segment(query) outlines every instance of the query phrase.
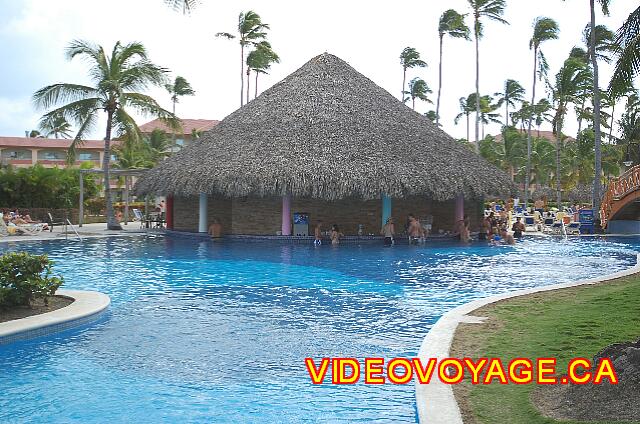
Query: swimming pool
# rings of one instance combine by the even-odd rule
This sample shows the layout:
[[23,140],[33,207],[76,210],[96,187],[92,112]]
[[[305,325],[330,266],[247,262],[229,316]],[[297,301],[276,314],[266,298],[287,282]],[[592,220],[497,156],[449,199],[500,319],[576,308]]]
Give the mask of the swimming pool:
[[0,346],[0,422],[218,422],[222,423],[313,422],[416,422],[414,385],[353,386],[311,385],[304,366],[304,357],[352,356],[357,358],[415,356],[429,327],[446,311],[469,300],[515,289],[572,281],[610,273],[635,265],[638,239],[530,239],[513,247],[463,246],[438,242],[423,246],[395,246],[389,249],[376,245],[321,247],[259,243],[215,243],[168,237],[152,237],[96,239],[74,242],[0,243],[0,253],[17,249],[47,253],[56,261],[55,269],[66,278],[65,288],[96,290],[106,293],[113,299],[109,313],[96,324],[51,336]]

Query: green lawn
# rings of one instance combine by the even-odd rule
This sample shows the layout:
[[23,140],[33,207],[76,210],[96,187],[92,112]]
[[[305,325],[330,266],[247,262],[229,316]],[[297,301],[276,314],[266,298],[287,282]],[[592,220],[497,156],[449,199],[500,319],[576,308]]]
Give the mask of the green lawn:
[[[569,358],[582,356],[589,358],[610,343],[635,340],[640,336],[640,274],[597,285],[572,288],[515,298],[482,308],[472,315],[489,317],[485,324],[462,324],[456,333],[452,349],[452,357],[500,357],[505,364],[514,357],[555,357],[559,360],[557,370],[566,369]],[[454,388],[465,418],[465,423],[513,423],[532,424],[561,422],[541,416],[529,399],[536,385],[501,385],[497,384],[472,386],[465,383]]]

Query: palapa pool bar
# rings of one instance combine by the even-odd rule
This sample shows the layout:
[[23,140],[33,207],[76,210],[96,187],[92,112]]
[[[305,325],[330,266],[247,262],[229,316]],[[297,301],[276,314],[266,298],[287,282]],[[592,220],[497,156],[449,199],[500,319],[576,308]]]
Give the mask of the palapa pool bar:
[[227,235],[294,235],[293,213],[308,213],[310,231],[318,220],[322,220],[326,229],[335,222],[345,235],[378,234],[388,216],[395,217],[398,232],[409,212],[421,219],[432,217],[432,232],[450,231],[456,221],[466,214],[470,219],[472,229],[478,227],[481,215],[481,201],[486,195],[513,194],[513,184],[508,176],[440,129],[426,117],[412,110],[338,57],[325,53],[312,59],[299,69],[229,116],[195,142],[187,146],[142,176],[136,186],[137,194],[167,195],[167,222],[170,229],[189,232],[206,232],[209,224],[216,218]]

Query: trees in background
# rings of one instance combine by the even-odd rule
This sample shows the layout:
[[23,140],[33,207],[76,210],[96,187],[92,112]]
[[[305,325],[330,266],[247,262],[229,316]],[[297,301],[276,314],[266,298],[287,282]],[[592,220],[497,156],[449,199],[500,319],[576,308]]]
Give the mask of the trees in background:
[[[537,80],[545,77],[548,69],[548,65],[544,55],[540,47],[543,42],[551,40],[557,39],[559,35],[559,26],[553,19],[544,17],[538,17],[534,22],[534,31],[529,46],[533,51],[534,62],[533,63],[533,76],[531,100],[530,105],[535,105],[536,85]],[[524,201],[526,206],[528,201],[531,166],[531,152],[532,148],[531,137],[531,129],[533,121],[533,116],[528,120],[527,127],[527,157],[525,187],[525,193],[527,197]]]
[[187,96],[191,96],[195,95],[195,91],[192,88],[190,84],[185,78],[180,76],[176,76],[175,80],[169,84],[165,84],[165,88],[171,96],[172,106],[172,112],[175,116],[176,110],[176,105],[179,101],[180,97]]
[[470,40],[470,30],[464,21],[465,15],[459,13],[453,9],[449,9],[442,14],[439,21],[438,31],[439,37],[439,74],[437,100],[435,114],[436,118],[435,120],[436,124],[439,124],[440,103],[441,98],[442,80],[443,48],[443,40],[445,35],[455,38],[461,38],[466,40]]
[[[240,72],[241,80],[240,105],[244,105],[245,82],[244,81],[245,72],[244,68],[246,59],[245,51],[246,47],[255,46],[260,42],[265,40],[267,35],[266,30],[270,29],[269,24],[263,23],[261,17],[256,12],[249,10],[249,11],[240,13],[238,18],[237,31],[237,36],[240,45],[241,59],[241,68]],[[235,39],[236,35],[226,32],[219,32],[215,36],[230,39]],[[247,86],[247,98],[249,88]]]
[[409,99],[404,96],[407,92],[406,88],[406,75],[408,69],[417,68],[422,68],[427,66],[427,63],[425,61],[421,60],[419,52],[415,48],[411,47],[405,47],[402,51],[400,55],[400,63],[403,69],[403,78],[401,96],[401,101],[405,102]]
[[112,135],[122,136],[126,134],[135,143],[143,138],[135,121],[129,112],[135,111],[144,115],[151,115],[162,119],[175,128],[180,124],[175,115],[161,107],[155,99],[140,92],[151,86],[164,87],[167,70],[151,62],[143,45],[139,43],[122,44],[117,42],[109,55],[102,46],[80,40],[73,40],[66,49],[66,55],[69,60],[79,56],[89,64],[89,76],[93,85],[66,83],[59,83],[47,86],[35,92],[32,99],[38,109],[50,110],[41,118],[41,123],[60,116],[77,125],[78,130],[69,150],[70,163],[75,160],[75,150],[95,127],[97,120],[101,117],[106,117],[106,133],[104,139],[104,148],[103,169],[108,229],[122,229],[115,219],[110,190],[109,177]]
[[475,83],[476,87],[475,97],[476,103],[475,142],[476,151],[478,151],[480,136],[481,108],[480,101],[480,78],[479,65],[480,61],[479,56],[479,40],[483,34],[483,28],[482,19],[486,19],[505,24],[509,24],[503,17],[506,6],[506,0],[468,0],[471,10],[473,18],[473,30],[475,43],[476,61],[476,79]]
[[[80,189],[79,182],[79,168],[46,168],[40,165],[26,168],[15,168],[11,167],[0,169],[0,207],[35,208],[42,208],[61,209],[78,207]],[[94,177],[87,174],[84,178],[84,198],[89,199],[96,196],[99,190]]]
[[254,98],[258,96],[258,76],[261,74],[268,74],[268,71],[273,63],[279,63],[280,59],[277,53],[272,49],[271,44],[267,41],[261,41],[255,45],[255,48],[247,56],[246,65],[247,63],[247,103],[249,100],[249,83],[250,71],[255,72]]
[[412,109],[415,110],[415,103],[416,99],[429,103],[433,102],[428,98],[428,94],[432,94],[432,91],[424,80],[417,77],[412,79],[409,83],[409,90],[404,93],[409,96],[412,101]]

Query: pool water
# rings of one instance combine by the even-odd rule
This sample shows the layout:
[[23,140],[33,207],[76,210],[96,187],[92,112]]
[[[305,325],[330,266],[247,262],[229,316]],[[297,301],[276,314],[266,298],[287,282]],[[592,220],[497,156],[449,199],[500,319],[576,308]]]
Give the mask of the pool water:
[[56,263],[54,269],[65,277],[65,288],[95,290],[107,293],[113,301],[108,313],[96,323],[55,335],[0,346],[0,422],[94,423],[98,422],[307,423],[369,422],[416,423],[414,384],[372,386],[359,383],[353,386],[312,385],[304,365],[304,357],[415,357],[426,332],[445,311],[473,299],[529,287],[580,280],[625,269],[635,264],[638,239],[531,239],[514,246],[491,247],[480,243],[469,246],[436,242],[423,246],[342,245],[337,247],[234,242],[222,243],[156,236],[136,238],[95,239],[76,242],[0,243],[0,253],[17,249],[49,254]]

